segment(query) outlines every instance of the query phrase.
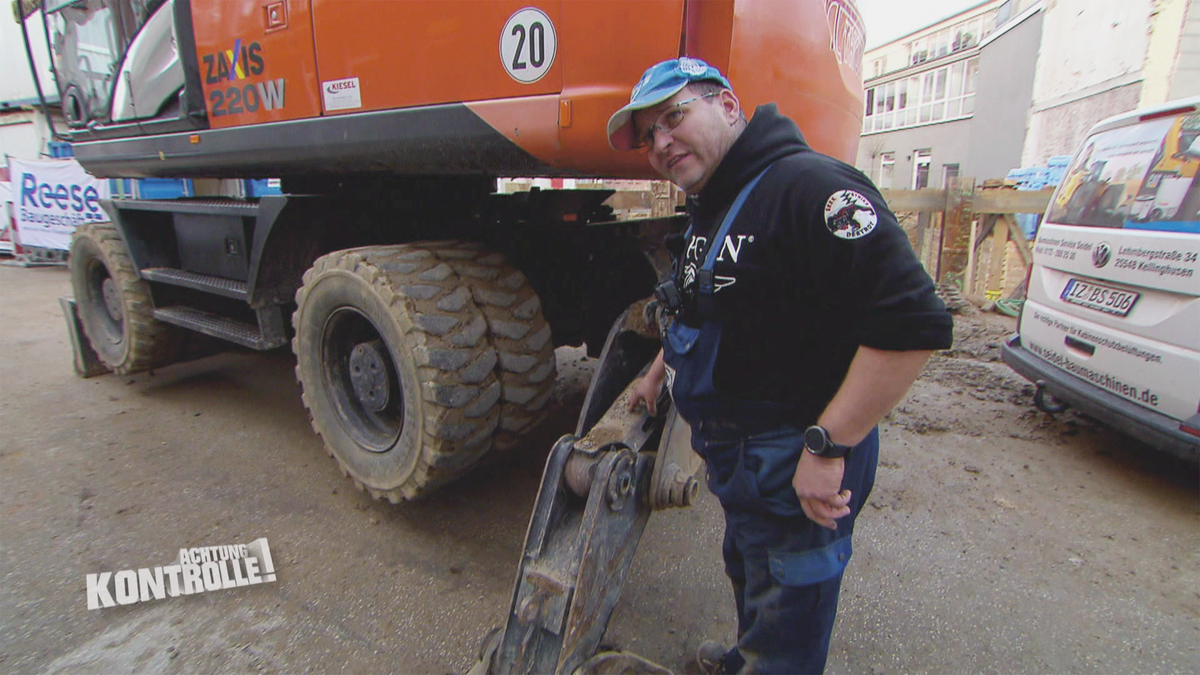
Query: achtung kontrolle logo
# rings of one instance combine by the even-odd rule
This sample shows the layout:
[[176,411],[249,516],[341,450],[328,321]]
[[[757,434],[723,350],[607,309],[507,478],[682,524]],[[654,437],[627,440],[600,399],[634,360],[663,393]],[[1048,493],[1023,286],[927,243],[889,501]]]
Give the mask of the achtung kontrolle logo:
[[181,549],[174,564],[163,566],[86,575],[88,609],[90,610],[193,594],[272,582],[276,581],[275,569],[266,537],[247,544]]

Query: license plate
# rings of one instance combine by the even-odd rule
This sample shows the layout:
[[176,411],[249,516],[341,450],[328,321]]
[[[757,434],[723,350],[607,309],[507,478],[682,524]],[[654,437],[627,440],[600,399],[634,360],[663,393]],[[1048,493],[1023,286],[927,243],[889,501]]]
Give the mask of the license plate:
[[1140,293],[1120,290],[1072,278],[1068,282],[1060,297],[1064,301],[1091,309],[1119,316],[1126,316],[1132,308],[1139,297]]

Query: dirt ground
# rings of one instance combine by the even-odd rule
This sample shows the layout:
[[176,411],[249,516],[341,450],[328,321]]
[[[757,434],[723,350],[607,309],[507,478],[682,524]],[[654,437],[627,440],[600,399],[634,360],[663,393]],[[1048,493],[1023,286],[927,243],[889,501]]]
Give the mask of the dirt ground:
[[[22,673],[463,672],[472,664],[482,635],[502,621],[543,461],[555,437],[572,429],[593,364],[578,350],[560,349],[555,417],[510,460],[475,473],[423,502],[396,507],[371,501],[343,479],[309,427],[288,353],[228,353],[131,377],[75,378],[57,298],[70,294],[65,269],[0,267],[0,671]],[[1192,673],[1200,661],[1200,483],[1196,468],[1159,455],[1070,411],[1051,417],[1031,407],[1032,387],[999,361],[999,347],[1016,320],[992,314],[958,316],[955,348],[935,356],[912,392],[882,425],[883,449],[877,484],[858,525],[827,673]],[[734,609],[718,556],[722,519],[714,499],[703,490],[698,506],[652,516],[606,640],[680,671],[701,639],[733,639]],[[275,583],[88,611],[84,575],[169,564],[180,548],[244,543],[267,536],[278,572]]]

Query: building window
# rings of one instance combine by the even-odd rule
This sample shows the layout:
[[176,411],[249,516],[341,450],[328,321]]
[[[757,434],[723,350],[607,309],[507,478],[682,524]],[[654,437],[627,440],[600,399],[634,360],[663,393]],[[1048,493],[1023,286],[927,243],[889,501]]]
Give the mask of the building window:
[[914,166],[913,189],[917,190],[925,188],[929,186],[929,174],[931,159],[931,149],[914,150]]
[[941,57],[947,55],[950,51],[950,32],[947,28],[937,32],[934,39],[934,52],[933,57]]
[[949,188],[951,180],[957,178],[959,175],[959,164],[955,163],[951,164],[944,164],[943,188]]
[[866,90],[863,133],[870,133],[973,116],[975,91],[978,77],[978,59],[963,60],[908,77],[881,84]]
[[910,43],[910,65],[917,65],[926,61],[928,57],[928,50],[925,41],[919,39]]
[[888,152],[881,155],[881,162],[878,185],[878,189],[892,189],[893,185],[895,160],[895,152]]
[[966,64],[966,74],[962,104],[962,116],[968,116],[973,115],[974,107],[974,95],[976,90],[978,75],[978,59],[971,59]]

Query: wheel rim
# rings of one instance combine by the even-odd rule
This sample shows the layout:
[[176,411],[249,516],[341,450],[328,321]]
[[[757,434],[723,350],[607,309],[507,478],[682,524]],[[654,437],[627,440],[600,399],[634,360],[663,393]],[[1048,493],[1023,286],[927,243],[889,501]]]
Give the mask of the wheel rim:
[[320,353],[324,385],[336,409],[339,423],[359,447],[374,453],[387,452],[395,446],[404,424],[403,388],[396,368],[386,344],[374,323],[357,309],[344,306],[332,313],[326,322],[322,333]]
[[100,260],[93,260],[88,269],[88,301],[90,313],[95,319],[94,325],[101,330],[102,335],[115,345],[122,343],[124,331],[124,314],[120,290],[116,282],[111,276],[106,266]]

